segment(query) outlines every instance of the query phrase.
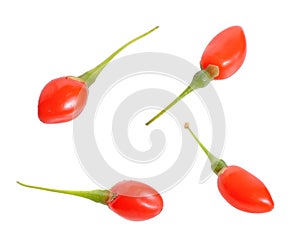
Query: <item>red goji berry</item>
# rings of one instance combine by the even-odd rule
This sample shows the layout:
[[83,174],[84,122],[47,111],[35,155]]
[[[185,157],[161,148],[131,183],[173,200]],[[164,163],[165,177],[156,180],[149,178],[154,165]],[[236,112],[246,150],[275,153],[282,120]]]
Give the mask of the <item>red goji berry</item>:
[[89,199],[95,202],[100,203],[106,205],[114,212],[126,219],[134,221],[140,221],[147,220],[156,216],[162,211],[163,207],[163,200],[159,192],[158,192],[152,187],[144,183],[136,181],[122,181],[113,186],[110,190],[101,190],[83,191],[65,190],[61,190],[29,185],[20,182],[16,182],[19,184],[26,187],[42,190],[59,193],[67,194],[81,197]]
[[243,29],[239,26],[233,26],[224,30],[214,37],[207,46],[203,53],[202,57],[200,62],[201,70],[196,73],[193,78],[189,86],[174,100],[155,116],[145,124],[148,125],[154,121],[173,106],[187,95],[196,89],[206,87],[213,79],[224,79],[232,75],[240,68],[244,61],[246,54],[246,40]]
[[223,160],[217,158],[210,152],[206,148],[198,139],[190,128],[188,123],[186,123],[185,126],[199,145],[204,152],[205,152],[211,163],[212,170],[218,175],[218,188],[221,194],[226,201],[234,207],[238,209],[246,212],[255,213],[262,213],[271,211],[274,207],[274,203],[270,194],[268,190],[264,184],[256,177],[247,171],[240,167],[236,166],[227,166]]
[[44,123],[60,123],[70,121],[77,117],[81,113],[85,106],[88,96],[88,89],[95,81],[97,77],[106,65],[119,53],[128,46],[138,40],[144,37],[152,32],[158,28],[158,26],[151,30],[141,35],[130,41],[121,47],[113,53],[101,63],[92,69],[77,77],[71,76],[61,77],[53,80],[46,84],[42,90],[39,98],[38,105],[38,116],[40,120]]

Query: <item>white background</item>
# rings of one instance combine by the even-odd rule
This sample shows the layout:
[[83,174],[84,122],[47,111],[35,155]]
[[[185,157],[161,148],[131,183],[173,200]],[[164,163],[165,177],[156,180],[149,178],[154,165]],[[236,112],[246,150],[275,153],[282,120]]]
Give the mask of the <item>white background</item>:
[[[298,1],[235,1],[231,0],[191,1],[76,1],[21,1],[13,0],[0,3],[1,123],[1,200],[0,223],[1,231],[0,246],[7,246],[118,246],[171,246],[175,245],[196,246],[270,246],[276,244],[282,246],[299,246],[298,228],[300,215],[299,210],[299,125],[299,59],[300,53]],[[212,37],[227,26],[238,25],[243,26],[247,39],[248,51],[244,66],[232,77],[223,81],[213,82],[222,103],[226,119],[226,143],[222,158],[228,163],[242,166],[263,180],[272,194],[275,204],[274,210],[266,214],[247,214],[234,209],[224,201],[217,189],[215,175],[202,185],[198,183],[200,172],[206,159],[201,152],[192,170],[184,180],[171,190],[163,194],[165,205],[163,212],[156,218],[143,222],[131,222],[121,218],[101,205],[79,198],[26,189],[17,185],[16,180],[43,186],[72,189],[95,189],[95,185],[83,171],[74,150],[72,122],[58,125],[44,125],[37,119],[37,101],[42,87],[51,79],[65,75],[79,75],[95,65],[124,43],[157,25],[161,25],[157,31],[126,49],[119,57],[139,52],[150,51],[174,54],[197,65],[203,50]],[[210,138],[202,135],[205,143],[210,144]],[[205,125],[200,131],[205,132]]]

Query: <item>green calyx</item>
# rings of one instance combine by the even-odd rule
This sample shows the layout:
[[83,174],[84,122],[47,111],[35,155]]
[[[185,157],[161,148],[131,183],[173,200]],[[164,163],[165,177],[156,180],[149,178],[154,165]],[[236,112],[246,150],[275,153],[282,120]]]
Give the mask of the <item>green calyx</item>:
[[204,152],[207,156],[211,163],[211,168],[216,175],[219,175],[227,166],[225,162],[221,159],[219,159],[212,154],[200,141],[196,136],[192,130],[190,129],[189,124],[190,123],[185,123],[184,127],[189,131],[192,136],[199,145]]
[[183,98],[194,90],[200,88],[202,88],[208,85],[215,77],[219,75],[219,70],[218,66],[212,65],[208,65],[205,69],[198,71],[194,76],[191,83],[190,84],[184,91],[160,112],[145,124],[145,125],[149,125],[163,114],[178,102],[183,99]]
[[98,65],[92,69],[77,77],[78,78],[82,80],[86,83],[88,87],[92,85],[95,81],[100,73],[107,64],[118,54],[128,46],[138,40],[146,36],[155,30],[159,28],[159,26],[156,26],[156,27],[145,33],[133,39],[122,46],[117,50],[111,54],[111,55]]
[[199,71],[195,74],[191,83],[190,82],[190,87],[194,90],[200,88],[206,87],[215,77],[219,75],[219,70],[218,66],[213,65],[209,65],[204,69]]
[[211,167],[214,172],[216,175],[220,175],[220,174],[224,169],[225,168],[227,167],[226,162],[221,159],[217,159],[215,160],[211,163]]
[[84,191],[64,190],[53,189],[36,186],[28,185],[17,181],[18,184],[25,187],[36,189],[53,192],[71,195],[77,196],[92,200],[92,201],[106,205],[114,199],[117,195],[109,190],[98,190]]

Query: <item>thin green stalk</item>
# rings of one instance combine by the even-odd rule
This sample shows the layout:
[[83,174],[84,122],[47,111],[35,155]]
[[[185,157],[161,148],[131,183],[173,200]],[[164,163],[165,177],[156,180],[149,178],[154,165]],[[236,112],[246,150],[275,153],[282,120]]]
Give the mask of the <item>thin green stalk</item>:
[[181,94],[166,107],[150,120],[144,125],[148,125],[150,124],[163,114],[178,102],[184,98],[182,97],[184,97],[188,94],[192,92],[193,90],[189,85]]
[[219,70],[218,66],[213,65],[209,65],[203,70],[201,70],[196,73],[195,74],[189,86],[173,101],[165,108],[145,124],[148,125],[154,121],[158,118],[173,106],[179,101],[182,100],[185,96],[191,92],[196,89],[205,87],[219,74]]
[[216,157],[204,146],[196,136],[192,130],[190,129],[189,124],[190,123],[185,123],[184,127],[189,131],[192,136],[199,145],[204,152],[207,156],[211,163],[211,167],[215,174],[216,172],[217,176],[220,172],[222,170],[226,167],[227,167],[226,163],[223,160]]
[[209,151],[208,150],[200,141],[196,136],[192,130],[190,128],[188,123],[185,123],[185,128],[188,129],[188,130],[192,136],[199,145],[204,152],[207,156],[212,164],[214,162],[217,160],[219,160]]
[[89,87],[94,83],[99,74],[108,63],[119,53],[128,46],[138,40],[146,36],[158,28],[160,27],[158,26],[156,26],[156,27],[145,33],[133,39],[121,47],[113,53],[111,55],[98,65],[92,69],[77,77],[84,81],[87,85]]
[[115,196],[116,195],[112,192],[108,190],[98,190],[84,191],[64,190],[55,189],[47,188],[36,186],[28,185],[17,181],[18,184],[25,187],[36,189],[53,192],[71,195],[77,196],[89,199],[95,202],[105,204],[105,205],[112,200]]

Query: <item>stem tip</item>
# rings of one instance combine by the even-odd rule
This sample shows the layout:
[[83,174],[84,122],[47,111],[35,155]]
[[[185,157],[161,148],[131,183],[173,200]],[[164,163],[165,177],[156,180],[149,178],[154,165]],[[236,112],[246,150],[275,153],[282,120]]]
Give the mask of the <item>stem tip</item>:
[[184,128],[188,129],[190,125],[189,121],[188,123],[187,121],[184,125]]

